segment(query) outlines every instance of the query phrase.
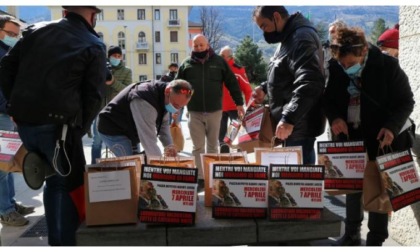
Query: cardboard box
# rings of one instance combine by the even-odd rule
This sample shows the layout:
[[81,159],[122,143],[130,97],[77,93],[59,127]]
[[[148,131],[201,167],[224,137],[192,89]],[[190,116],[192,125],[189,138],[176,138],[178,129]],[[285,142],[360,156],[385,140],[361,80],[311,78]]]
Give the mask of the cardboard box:
[[17,132],[0,130],[0,170],[7,172],[22,172],[23,160],[27,152],[23,145]]
[[85,185],[86,226],[137,223],[138,200],[139,194],[137,177],[140,167],[137,166],[135,161],[117,161],[113,162],[103,162],[96,164],[86,166],[86,171],[84,175]]

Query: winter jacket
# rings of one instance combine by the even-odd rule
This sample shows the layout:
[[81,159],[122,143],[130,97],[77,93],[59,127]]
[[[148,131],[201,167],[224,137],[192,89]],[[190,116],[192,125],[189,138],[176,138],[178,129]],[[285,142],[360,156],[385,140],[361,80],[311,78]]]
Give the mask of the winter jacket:
[[124,63],[124,62],[121,61],[119,65],[111,68],[111,72],[114,77],[114,81],[111,85],[107,85],[106,88],[106,95],[104,100],[102,104],[103,106],[101,107],[103,107],[110,101],[122,90],[127,86],[132,83],[132,70],[126,67]]
[[[378,152],[378,148],[379,142],[376,138],[381,128],[388,128],[394,135],[393,150],[402,149],[397,147],[406,144],[399,142],[407,140],[400,137],[399,133],[402,127],[413,110],[414,104],[413,94],[407,76],[401,68],[397,59],[384,54],[375,46],[369,45],[368,57],[361,74],[361,81],[360,114],[361,123],[358,133],[354,131],[352,124],[348,124],[349,136],[351,140],[365,140],[370,160],[374,160]],[[347,89],[350,79],[336,60],[331,59],[329,69],[330,75],[323,99],[323,106],[330,125],[335,119],[340,118],[347,122],[347,113],[350,96]]]
[[0,61],[0,77],[2,90],[9,103],[8,113],[18,122],[30,124],[68,124],[74,127],[81,127],[85,133],[89,128],[94,118],[99,111],[104,94],[106,71],[106,62],[105,45],[100,41],[99,37],[83,17],[74,13],[69,13],[66,17],[56,21],[37,23],[26,28],[23,32],[23,36],[7,55]]
[[[234,73],[239,85],[240,89],[244,95],[245,97],[245,103],[247,104],[251,97],[252,93],[252,89],[248,79],[244,68],[235,63],[233,58],[228,61],[228,64],[232,71]],[[237,110],[236,105],[232,98],[229,91],[224,84],[223,89],[223,111],[228,111]]]
[[[158,134],[160,130],[164,117],[167,112],[165,108],[165,97],[164,92],[167,84],[161,81],[153,82],[147,81],[149,82],[137,83],[128,86],[124,89],[112,100],[106,106],[99,114],[98,131],[103,134],[113,136],[124,135],[128,137],[134,146],[140,142],[136,127],[130,107],[130,103],[135,99],[143,99],[153,106],[157,112],[157,118],[154,118]],[[157,136],[149,136],[154,138]]]
[[323,73],[323,56],[322,47],[316,30],[310,23],[310,22],[299,13],[290,16],[285,25],[283,30],[279,35],[281,39],[276,51],[269,64],[267,80],[266,84],[262,85],[268,95],[272,118],[276,124],[281,121],[294,125],[293,131],[288,139],[293,140],[299,140],[310,137],[315,137],[321,135],[324,131],[326,122],[321,109],[321,96],[323,92],[325,84]]
[[175,79],[183,79],[189,82],[192,86],[194,90],[194,94],[187,106],[188,111],[203,112],[213,112],[222,109],[223,83],[225,84],[236,104],[236,105],[241,106],[244,104],[241,92],[235,76],[226,62],[222,57],[214,53],[214,51],[210,48],[208,54],[204,60],[196,58],[193,51],[191,57],[186,58],[179,68],[178,72]]

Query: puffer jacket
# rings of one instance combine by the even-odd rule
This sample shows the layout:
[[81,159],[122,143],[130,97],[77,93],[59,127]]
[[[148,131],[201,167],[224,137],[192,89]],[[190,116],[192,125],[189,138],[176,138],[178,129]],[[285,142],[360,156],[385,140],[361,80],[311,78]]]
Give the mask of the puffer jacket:
[[106,95],[104,101],[103,99],[102,107],[103,107],[109,102],[122,90],[130,84],[132,83],[132,70],[126,67],[124,63],[124,62],[121,61],[119,65],[111,68],[111,72],[114,77],[114,81],[111,85],[107,85],[106,88]]
[[194,90],[194,94],[187,106],[189,111],[202,112],[213,112],[222,109],[223,83],[229,91],[237,106],[241,106],[244,104],[242,96],[237,80],[235,76],[226,62],[222,57],[214,53],[214,51],[210,48],[207,58],[203,60],[194,57],[194,51],[191,56],[184,60],[179,69],[175,79],[183,79],[189,82],[192,86]]
[[[240,89],[244,95],[246,104],[248,103],[251,97],[252,93],[252,88],[247,77],[246,73],[245,68],[236,64],[233,58],[228,61],[228,64],[237,79]],[[237,110],[236,105],[230,94],[229,90],[227,89],[225,85],[223,87],[223,111],[228,111]]]
[[1,87],[4,94],[9,103],[8,113],[13,117],[16,122],[31,124],[68,124],[73,127],[81,128],[86,133],[92,122],[99,111],[105,90],[106,66],[106,60],[105,45],[100,41],[99,37],[82,16],[70,12],[66,17],[55,21],[38,23],[30,26],[23,31],[23,36],[8,54],[0,61],[0,71]]
[[280,39],[278,47],[269,65],[267,82],[263,85],[263,89],[268,95],[272,118],[276,124],[281,121],[294,125],[293,133],[287,139],[294,140],[299,140],[310,137],[316,137],[322,134],[325,129],[326,121],[321,108],[321,97],[323,93],[325,82],[323,72],[323,56],[322,47],[316,30],[302,14],[296,13],[289,17],[283,30],[279,35]]

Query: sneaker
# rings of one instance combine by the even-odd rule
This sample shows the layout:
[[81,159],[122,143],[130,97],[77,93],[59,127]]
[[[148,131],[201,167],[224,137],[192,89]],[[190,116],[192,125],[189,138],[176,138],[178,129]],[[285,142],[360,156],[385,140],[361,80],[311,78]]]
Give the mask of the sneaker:
[[17,212],[23,216],[25,216],[34,212],[34,208],[36,207],[30,206],[26,206],[16,203],[15,204],[15,208]]
[[3,224],[13,226],[23,226],[29,223],[29,221],[24,217],[16,211],[13,211],[9,213],[4,215],[1,215],[0,218],[0,222]]
[[360,234],[354,235],[349,235],[345,234],[345,235],[338,240],[337,240],[336,244],[333,245],[337,246],[361,246],[361,239]]

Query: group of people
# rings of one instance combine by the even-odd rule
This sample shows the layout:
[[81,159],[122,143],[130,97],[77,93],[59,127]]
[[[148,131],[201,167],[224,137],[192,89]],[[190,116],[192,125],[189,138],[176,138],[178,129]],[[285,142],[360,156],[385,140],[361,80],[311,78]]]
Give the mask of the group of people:
[[[317,137],[324,133],[327,118],[334,138],[338,139],[344,135],[348,140],[365,140],[370,161],[376,158],[378,147],[391,146],[394,151],[409,147],[404,135],[398,133],[413,110],[414,101],[408,78],[399,65],[398,60],[367,41],[362,30],[344,25],[330,30],[329,46],[323,49],[316,28],[301,13],[289,14],[285,6],[257,6],[252,13],[253,20],[263,32],[266,43],[279,44],[268,66],[267,80],[252,91],[243,69],[234,62],[230,47],[223,48],[219,56],[211,47],[206,37],[200,34],[193,38],[193,50],[177,69],[160,80],[152,80],[141,83],[132,83],[131,70],[123,66],[121,48],[111,47],[106,56],[105,47],[94,30],[99,9],[94,6],[63,6],[65,16],[57,21],[31,25],[23,31],[23,36],[0,62],[1,90],[7,103],[7,114],[12,117],[24,145],[28,151],[36,153],[56,169],[70,172],[66,177],[55,175],[47,178],[44,190],[44,204],[48,230],[49,245],[75,245],[75,233],[83,215],[83,173],[86,162],[83,154],[82,138],[93,124],[101,141],[118,157],[137,153],[140,142],[146,155],[163,155],[156,139],[165,147],[172,144],[169,128],[170,114],[177,114],[186,106],[188,110],[188,122],[200,183],[204,184],[200,158],[201,153],[230,152],[221,147],[227,119],[242,118],[245,112],[244,102],[253,99],[255,103],[262,103],[267,95],[272,118],[276,125],[275,136],[289,146],[303,146],[303,164],[316,164],[314,144]],[[337,245],[361,245],[360,229],[363,218],[360,192],[346,196],[346,232]],[[381,245],[388,236],[388,215],[370,212],[366,245]],[[4,27],[0,31],[0,36],[19,34]],[[107,80],[107,57],[111,65],[112,78]],[[92,148],[92,161],[101,156],[97,149]],[[394,46],[395,42],[389,43],[385,38],[378,46]],[[11,212],[23,209],[12,201]],[[326,64],[323,60],[326,51],[331,55]],[[164,155],[177,155],[176,151],[165,151]],[[10,38],[1,40],[7,45]],[[41,65],[38,59],[44,59]]]

